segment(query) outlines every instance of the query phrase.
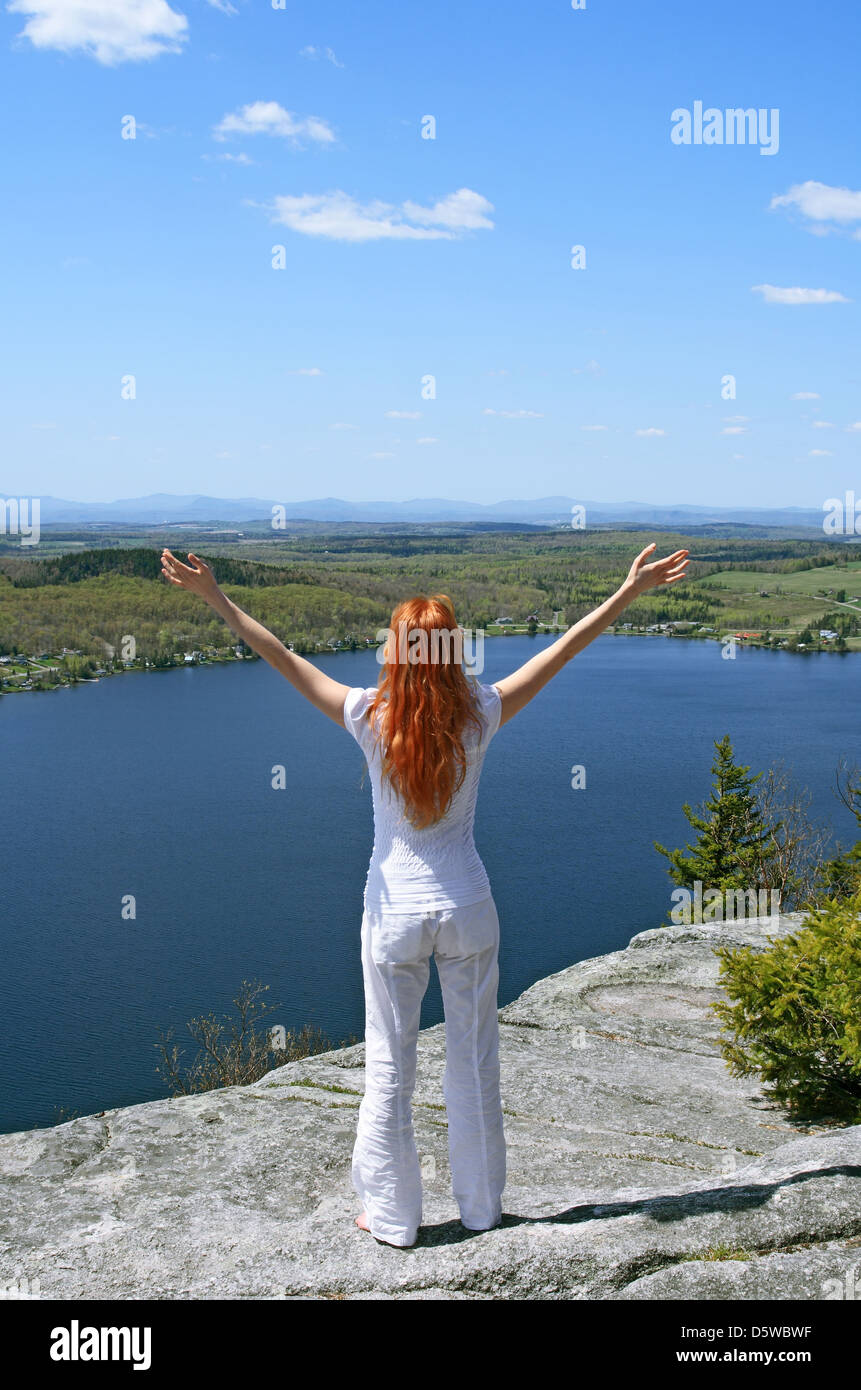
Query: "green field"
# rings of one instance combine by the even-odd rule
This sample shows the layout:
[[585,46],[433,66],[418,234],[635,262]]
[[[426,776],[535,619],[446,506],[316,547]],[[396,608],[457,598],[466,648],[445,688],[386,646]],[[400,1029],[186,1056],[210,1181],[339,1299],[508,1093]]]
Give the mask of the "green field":
[[725,588],[735,592],[756,594],[764,587],[770,594],[789,593],[827,595],[829,589],[835,593],[841,589],[846,591],[847,599],[855,595],[861,603],[861,561],[849,564],[833,565],[826,568],[802,571],[778,576],[761,571],[741,569],[715,572],[702,581],[703,586]]
[[[774,635],[788,636],[808,628],[835,627],[838,613],[850,618],[856,614],[861,616],[861,561],[795,572],[778,574],[743,568],[717,571],[700,581],[699,588],[720,599],[724,614],[740,627],[749,630],[767,630]],[[847,635],[847,645],[852,649],[860,645]]]

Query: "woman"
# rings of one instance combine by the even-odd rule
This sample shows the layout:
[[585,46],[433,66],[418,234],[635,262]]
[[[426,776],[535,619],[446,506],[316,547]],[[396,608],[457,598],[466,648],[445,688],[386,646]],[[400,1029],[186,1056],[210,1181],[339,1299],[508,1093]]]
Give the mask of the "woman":
[[371,775],[374,812],[374,846],[365,887],[361,938],[366,1010],[366,1080],[352,1162],[352,1181],[365,1207],[355,1223],[385,1244],[407,1248],[416,1242],[422,1207],[421,1172],[413,1134],[411,1110],[421,1003],[428,982],[430,955],[437,961],[446,1019],[446,1066],[444,1080],[452,1186],[464,1227],[478,1232],[501,1224],[505,1152],[499,1084],[497,1000],[499,924],[489,882],[473,841],[473,822],[480,771],[490,740],[569,660],[600,634],[640,593],[684,578],[688,550],[649,564],[653,543],[638,555],[618,592],[507,678],[488,686],[465,675],[453,608],[445,595],[412,598],[395,608],[383,654],[384,668],[377,688],[347,687],[289,649],[221,592],[209,567],[192,553],[186,566],[164,549],[162,571],[170,583],[201,595],[243,640],[361,745]]

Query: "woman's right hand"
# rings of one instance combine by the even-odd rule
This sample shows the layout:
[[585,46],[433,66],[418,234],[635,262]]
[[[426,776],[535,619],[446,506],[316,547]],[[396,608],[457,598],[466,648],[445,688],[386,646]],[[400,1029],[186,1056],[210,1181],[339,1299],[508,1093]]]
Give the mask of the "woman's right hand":
[[652,543],[636,557],[630,569],[626,583],[637,594],[641,594],[653,588],[674,583],[685,577],[685,571],[689,561],[689,551],[684,549],[674,552],[665,559],[648,563],[647,558],[655,549],[656,545]]

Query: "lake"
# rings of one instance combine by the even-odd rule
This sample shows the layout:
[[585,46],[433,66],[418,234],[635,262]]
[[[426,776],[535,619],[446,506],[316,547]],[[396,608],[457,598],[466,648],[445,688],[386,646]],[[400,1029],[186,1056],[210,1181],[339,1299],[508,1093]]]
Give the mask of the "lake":
[[[226,1014],[243,978],[270,985],[271,1023],[320,1026],[335,1043],[364,1031],[359,929],[372,834],[370,787],[359,747],[262,661],[118,676],[64,691],[0,697],[3,780],[2,1034],[0,1038],[0,1132],[55,1123],[59,1107],[84,1114],[166,1095],[155,1070],[158,1030],[173,1027],[182,1044],[187,1019],[205,1013]],[[681,804],[698,804],[709,792],[713,741],[729,732],[737,759],[759,771],[780,760],[813,795],[811,813],[847,843],[857,838],[855,822],[832,794],[839,757],[858,758],[859,657],[741,650],[734,661],[722,659],[720,643],[605,635],[572,661],[490,744],[479,793],[475,840],[491,880],[501,922],[500,1006],[536,981],[576,961],[623,947],[633,934],[666,920],[672,886],[653,839],[673,848],[691,837]],[[483,681],[498,681],[553,638],[514,636],[485,641]],[[379,673],[375,652],[317,657],[317,663],[346,685],[374,685]],[[443,1018],[438,982],[433,970],[421,1021],[427,1027]],[[586,789],[570,787],[575,763],[586,768]],[[272,789],[272,768],[283,764],[288,787]],[[123,896],[136,899],[136,919],[122,919]]]

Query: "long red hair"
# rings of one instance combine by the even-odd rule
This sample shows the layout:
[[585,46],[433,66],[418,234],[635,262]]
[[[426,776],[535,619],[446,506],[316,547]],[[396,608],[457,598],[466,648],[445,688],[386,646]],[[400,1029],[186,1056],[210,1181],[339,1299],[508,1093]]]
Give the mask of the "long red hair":
[[[373,730],[376,711],[381,710],[376,739],[382,750],[382,771],[404,804],[404,815],[417,828],[425,828],[443,817],[464,779],[467,766],[463,734],[470,721],[482,732],[482,722],[475,706],[474,692],[462,667],[462,648],[452,636],[458,629],[451,600],[445,595],[417,596],[400,603],[393,612],[385,652],[385,662],[376,693],[366,713]],[[410,651],[418,653],[419,659],[409,659]]]

